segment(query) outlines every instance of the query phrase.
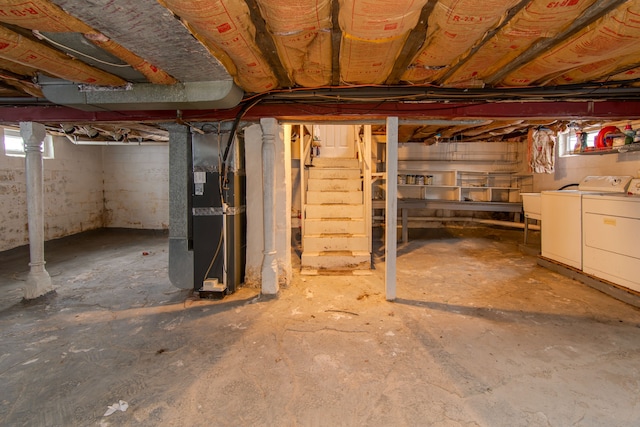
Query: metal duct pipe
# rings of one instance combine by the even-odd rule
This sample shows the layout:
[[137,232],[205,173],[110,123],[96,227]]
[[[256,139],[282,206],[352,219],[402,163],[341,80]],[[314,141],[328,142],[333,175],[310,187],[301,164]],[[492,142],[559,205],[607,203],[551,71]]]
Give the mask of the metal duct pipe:
[[44,80],[40,81],[43,93],[48,100],[56,104],[63,105],[86,111],[102,111],[106,110],[117,111],[152,110],[185,110],[228,109],[237,106],[244,95],[243,91],[230,80],[180,83],[173,85],[158,85],[146,83],[134,84],[124,89],[104,90],[84,90],[77,85],[58,80]]
[[82,145],[105,146],[150,146],[167,145],[167,142],[153,141],[125,141],[123,140],[119,141],[89,140],[85,140],[77,139],[69,135],[64,135],[75,145]]
[[2,97],[0,100],[0,105],[10,105],[12,106],[17,104],[22,105],[39,105],[37,106],[46,105],[53,105],[50,101],[45,98],[18,97]]

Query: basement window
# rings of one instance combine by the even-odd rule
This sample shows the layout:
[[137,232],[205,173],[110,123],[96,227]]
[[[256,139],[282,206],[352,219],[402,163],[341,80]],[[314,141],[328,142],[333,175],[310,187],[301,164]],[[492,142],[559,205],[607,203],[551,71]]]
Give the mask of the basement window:
[[[6,156],[19,157],[25,157],[24,143],[19,130],[14,129],[4,128],[3,133],[4,151]],[[46,135],[44,142],[44,146],[43,159],[50,159],[54,158],[54,152],[53,141],[51,135]]]
[[[559,136],[559,156],[568,156],[580,153],[580,149],[581,143],[578,139],[578,134],[573,130],[569,130],[571,131],[560,133]],[[593,132],[587,132],[586,143],[586,147],[595,147],[595,140],[597,135],[599,131]]]

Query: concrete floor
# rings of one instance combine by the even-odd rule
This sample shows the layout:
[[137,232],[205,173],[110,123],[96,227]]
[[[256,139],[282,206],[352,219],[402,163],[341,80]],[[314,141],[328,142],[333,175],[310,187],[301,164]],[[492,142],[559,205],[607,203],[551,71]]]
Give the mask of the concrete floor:
[[[21,287],[27,274],[28,253],[24,248],[0,254],[0,426],[493,426],[640,426],[640,310],[537,265],[535,257],[519,252],[523,231],[453,228],[412,231],[410,243],[399,246],[397,302],[385,302],[379,241],[375,274],[363,277],[306,277],[295,274],[293,283],[275,299],[259,298],[257,289],[245,288],[221,301],[200,301],[171,286],[167,278],[167,236],[156,233],[117,230],[91,232],[47,244],[47,267],[57,287],[57,296],[33,303],[23,304]],[[120,400],[128,402],[129,408],[104,417],[108,406]]]

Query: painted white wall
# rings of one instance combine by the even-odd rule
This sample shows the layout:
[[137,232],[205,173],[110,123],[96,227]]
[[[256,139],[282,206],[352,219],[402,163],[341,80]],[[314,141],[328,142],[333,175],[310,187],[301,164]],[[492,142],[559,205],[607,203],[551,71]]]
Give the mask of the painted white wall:
[[0,156],[0,250],[4,250],[22,245],[28,240],[27,225],[26,188],[25,176],[24,172],[25,168],[25,158],[19,158],[6,156],[1,148]]
[[[117,227],[155,229],[168,229],[169,219],[168,177],[169,173],[168,146],[85,146],[75,145],[63,137],[53,137],[54,159],[44,159],[45,240],[54,239],[101,227]],[[4,155],[4,145],[0,143],[0,251],[28,244],[25,166],[25,158]]]
[[[44,159],[45,241],[101,227],[103,223],[102,153],[100,147],[75,146],[64,138],[53,138],[55,159]],[[28,244],[25,166],[25,158],[5,156],[3,148],[0,152],[0,237],[0,251]]]
[[101,227],[103,223],[102,153],[97,147],[75,146],[65,138],[55,138],[54,147],[55,159],[44,159],[45,219],[45,241]]
[[169,146],[134,146],[102,146],[104,187],[104,227],[148,229],[168,229],[169,219]]
[[594,155],[573,155],[565,157],[556,156],[555,167],[554,173],[550,174],[534,174],[533,186],[535,192],[550,190],[555,190],[565,185],[575,183],[579,183],[584,177],[594,175],[626,175],[636,177],[640,177],[640,152],[631,152],[627,153]]

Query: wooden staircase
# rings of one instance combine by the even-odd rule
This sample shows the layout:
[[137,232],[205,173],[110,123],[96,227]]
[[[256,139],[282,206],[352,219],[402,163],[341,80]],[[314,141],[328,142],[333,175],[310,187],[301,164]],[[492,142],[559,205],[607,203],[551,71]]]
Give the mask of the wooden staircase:
[[364,197],[362,189],[362,177],[358,160],[342,158],[314,158],[312,167],[307,168],[308,174],[302,231],[302,243],[301,272],[305,274],[361,274],[370,272],[371,264],[370,241],[370,232],[366,226]]

